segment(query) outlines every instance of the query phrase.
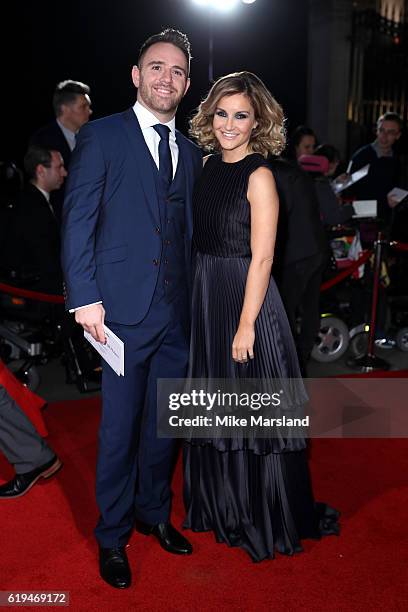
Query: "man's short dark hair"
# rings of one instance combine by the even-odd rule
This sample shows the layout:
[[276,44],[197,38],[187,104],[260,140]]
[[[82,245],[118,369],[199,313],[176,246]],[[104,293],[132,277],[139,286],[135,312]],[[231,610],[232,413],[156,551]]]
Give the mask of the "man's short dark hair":
[[90,87],[84,83],[78,81],[66,80],[57,84],[52,101],[55,114],[57,117],[61,115],[62,109],[62,105],[75,102],[78,95],[90,95]]
[[178,30],[167,28],[161,32],[150,37],[143,43],[140,49],[138,59],[138,65],[140,68],[141,61],[148,48],[157,43],[168,43],[172,44],[181,50],[185,56],[187,63],[189,73],[189,70],[191,57],[191,46],[189,41],[187,35]]
[[324,156],[330,163],[332,163],[340,161],[340,154],[338,150],[333,145],[327,144],[320,144],[314,151],[314,155]]
[[400,131],[401,131],[403,127],[403,123],[401,117],[397,113],[393,112],[387,112],[378,118],[377,122],[377,126],[384,121],[391,121],[396,123],[399,127]]
[[36,170],[38,165],[42,165],[46,167],[50,167],[52,163],[52,156],[51,151],[44,148],[36,145],[31,145],[28,149],[24,157],[24,168],[29,180],[33,180],[36,179]]

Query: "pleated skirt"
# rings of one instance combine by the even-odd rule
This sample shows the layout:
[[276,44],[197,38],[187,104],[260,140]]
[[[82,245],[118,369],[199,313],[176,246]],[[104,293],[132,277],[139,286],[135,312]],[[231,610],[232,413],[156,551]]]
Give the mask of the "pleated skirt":
[[[304,438],[249,438],[236,436],[232,438],[190,439],[184,443],[184,499],[186,510],[185,527],[197,531],[213,531],[217,541],[241,547],[256,561],[274,557],[275,552],[290,554],[301,551],[301,538],[318,538],[323,534],[338,533],[338,512],[324,504],[314,503],[306,455]],[[254,358],[245,365],[234,362],[232,358],[232,342],[239,325],[250,258],[223,258],[198,252],[196,257],[192,312],[192,329],[189,376],[193,378],[246,378],[291,380],[291,396],[297,404],[307,400],[300,373],[295,347],[284,308],[273,278],[271,278],[264,301],[256,321],[255,331]]]
[[209,378],[234,378],[238,377],[255,378],[301,378],[295,346],[285,311],[275,282],[271,277],[262,307],[256,320],[255,329],[256,334],[254,349],[255,358],[246,364],[238,364],[232,360],[232,342],[238,328],[245,292],[246,282],[251,258],[228,258],[198,253],[195,260],[192,308],[192,329],[190,359],[190,376]]

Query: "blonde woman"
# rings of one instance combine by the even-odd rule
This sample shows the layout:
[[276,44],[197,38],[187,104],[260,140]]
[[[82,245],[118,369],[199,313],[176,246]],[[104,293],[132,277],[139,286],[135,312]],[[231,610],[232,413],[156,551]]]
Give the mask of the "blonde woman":
[[[191,122],[191,134],[205,150],[213,152],[204,159],[203,173],[196,186],[193,207],[194,227],[193,240],[196,256],[193,291],[192,332],[189,375],[194,378],[238,378],[291,380],[301,378],[294,343],[278,291],[271,275],[279,207],[274,178],[266,160],[269,155],[279,155],[285,145],[284,115],[281,108],[260,79],[250,72],[239,72],[220,78],[213,86]],[[191,439],[185,443],[185,500],[187,515],[185,526],[195,531],[214,531],[217,541],[244,548],[255,562],[273,557],[275,552],[290,554],[301,550],[300,540],[305,537],[319,538],[322,533],[337,533],[337,512],[313,501],[303,438],[252,438],[236,432],[233,438]],[[302,395],[302,384],[298,382],[298,393]]]

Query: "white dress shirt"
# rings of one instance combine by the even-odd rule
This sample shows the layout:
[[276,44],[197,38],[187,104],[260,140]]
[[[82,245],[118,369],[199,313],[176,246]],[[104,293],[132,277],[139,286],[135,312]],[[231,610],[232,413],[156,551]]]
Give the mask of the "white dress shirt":
[[57,119],[56,120],[58,125],[62,131],[66,140],[68,145],[71,152],[74,150],[76,143],[76,133],[72,131],[67,128]]
[[[137,101],[136,102],[133,108],[137,118],[145,141],[158,169],[159,167],[159,148],[160,136],[153,127],[159,123],[161,123],[153,113]],[[169,139],[169,144],[171,153],[173,170],[173,178],[174,178],[177,167],[179,151],[176,141],[175,124],[175,116],[168,122],[162,124],[167,126],[170,130]]]
[[[153,113],[137,101],[136,102],[133,109],[137,118],[145,141],[148,148],[158,169],[159,167],[159,148],[160,136],[153,127],[155,124],[161,123]],[[171,153],[173,170],[173,178],[174,178],[177,168],[179,152],[177,142],[176,144],[175,123],[175,116],[170,121],[163,124],[169,127],[170,131],[169,138],[169,144]],[[82,308],[102,303],[101,301],[81,306],[70,310],[71,313]]]

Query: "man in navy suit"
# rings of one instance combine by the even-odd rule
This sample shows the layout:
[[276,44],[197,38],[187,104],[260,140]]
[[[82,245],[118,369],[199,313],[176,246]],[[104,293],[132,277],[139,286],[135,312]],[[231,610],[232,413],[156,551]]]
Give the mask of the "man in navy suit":
[[31,136],[30,145],[34,145],[49,149],[56,150],[60,152],[63,158],[65,167],[69,166],[71,155],[76,143],[76,135],[80,128],[88,121],[92,113],[89,86],[79,81],[67,80],[57,84],[53,97],[53,106],[56,118],[46,125],[41,127]]
[[[35,145],[50,150],[58,151],[62,156],[65,167],[68,171],[72,152],[76,145],[76,136],[79,130],[90,118],[92,112],[89,86],[79,81],[66,80],[57,84],[52,101],[55,114],[55,119],[37,130],[30,138],[30,146]],[[61,211],[64,198],[64,186],[59,191],[53,192],[51,202],[59,221],[61,217]]]
[[100,516],[95,532],[99,545],[100,573],[105,581],[117,588],[127,588],[132,580],[125,548],[134,527],[142,533],[154,535],[165,550],[178,554],[191,554],[191,545],[170,523],[170,481],[175,449],[174,440],[156,438],[156,382],[158,378],[180,378],[185,377],[188,359],[189,276],[192,226],[191,200],[193,184],[202,169],[201,154],[198,148],[175,129],[175,110],[189,87],[190,46],[186,35],[170,29],[149,38],[141,48],[138,63],[132,70],[133,83],[138,89],[136,105],[127,111],[87,124],[81,129],[71,163],[63,214],[63,260],[67,307],[75,312],[75,319],[99,342],[105,342],[104,323],[125,343],[125,376],[119,376],[104,362],[102,390],[103,409],[100,427],[96,490]]

